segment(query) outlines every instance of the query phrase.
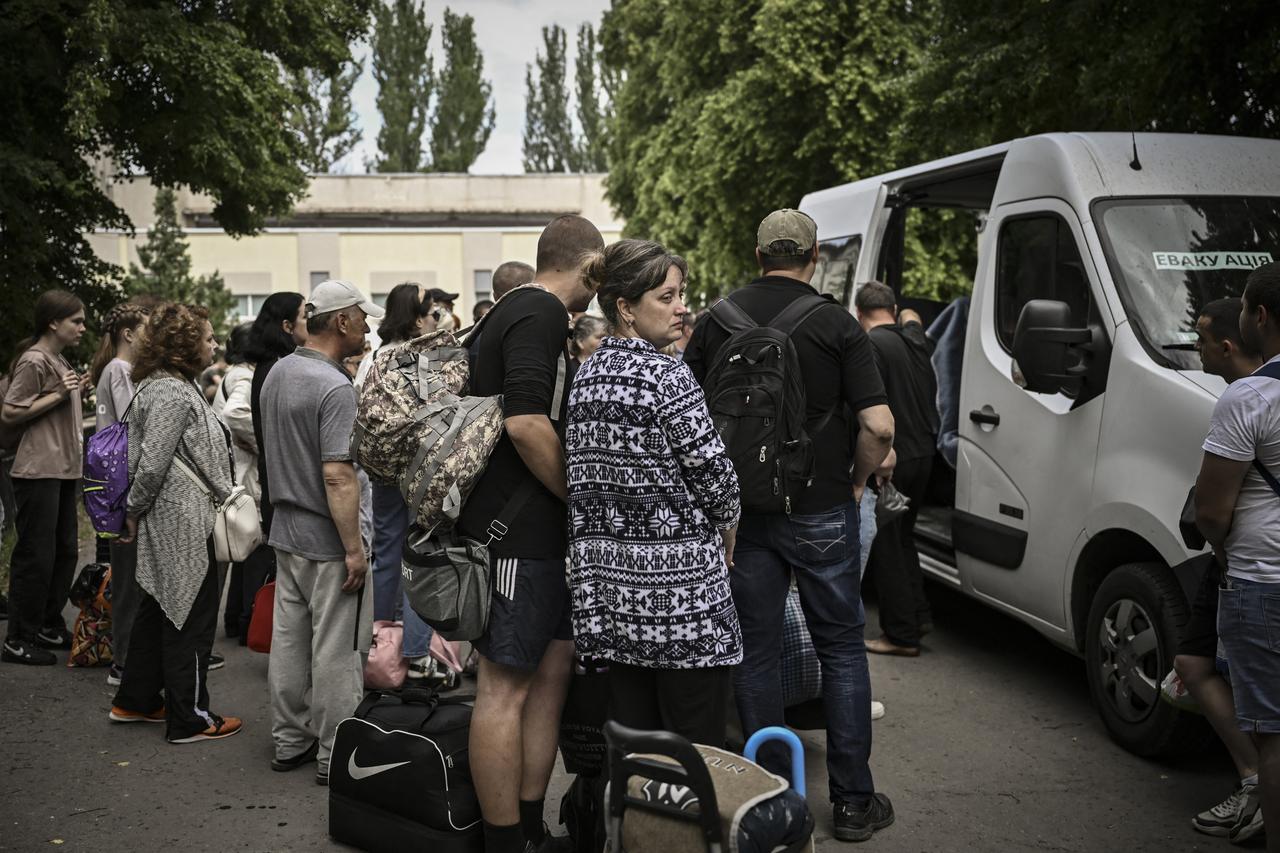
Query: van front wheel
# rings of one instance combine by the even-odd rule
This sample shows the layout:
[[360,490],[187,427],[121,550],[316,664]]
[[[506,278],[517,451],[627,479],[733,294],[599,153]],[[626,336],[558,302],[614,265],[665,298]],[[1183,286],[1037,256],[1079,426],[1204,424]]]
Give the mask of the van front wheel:
[[1111,737],[1130,752],[1150,758],[1174,751],[1185,751],[1189,743],[1201,741],[1203,721],[1160,700],[1160,684],[1171,667],[1181,629],[1188,619],[1187,602],[1173,574],[1160,563],[1135,563],[1120,566],[1104,578],[1094,597],[1086,623],[1085,651],[1090,691]]

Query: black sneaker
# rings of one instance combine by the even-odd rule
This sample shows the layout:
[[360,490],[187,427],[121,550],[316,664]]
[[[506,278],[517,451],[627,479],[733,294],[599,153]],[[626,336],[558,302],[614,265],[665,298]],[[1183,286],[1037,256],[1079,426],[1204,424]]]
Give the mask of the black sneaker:
[[837,802],[833,810],[835,838],[842,841],[863,842],[871,839],[874,833],[891,825],[896,818],[889,798],[885,794],[875,793],[865,807],[859,808],[849,803]]
[[223,668],[225,665],[225,661],[224,657],[216,653],[210,653],[208,660],[207,671],[211,671]]
[[36,644],[48,649],[69,650],[72,646],[72,634],[63,626],[55,626],[41,629],[35,639]]
[[1257,786],[1248,786],[1244,788],[1245,798],[1240,808],[1237,820],[1228,833],[1229,841],[1233,844],[1242,844],[1252,838],[1260,836],[1265,832],[1260,794],[1257,790]]
[[294,770],[308,763],[316,760],[318,755],[318,740],[314,740],[312,744],[300,753],[292,757],[284,759],[271,759],[271,770],[278,772],[285,772]]
[[53,653],[40,648],[36,644],[26,640],[16,640],[6,639],[3,644],[3,648],[0,652],[0,659],[6,662],[30,665],[54,665],[57,661],[57,657]]

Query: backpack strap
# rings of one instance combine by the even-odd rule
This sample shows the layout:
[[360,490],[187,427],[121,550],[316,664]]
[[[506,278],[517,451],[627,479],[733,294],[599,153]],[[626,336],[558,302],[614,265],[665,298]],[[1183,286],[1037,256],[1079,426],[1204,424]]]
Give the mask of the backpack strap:
[[739,306],[727,297],[713,304],[709,310],[713,319],[730,335],[743,331],[759,327],[752,318]]
[[793,335],[799,327],[821,308],[829,304],[835,304],[832,299],[818,294],[805,294],[796,299],[779,313],[768,325],[789,337]]
[[[1253,466],[1276,495],[1280,498],[1280,481],[1269,472],[1260,460],[1255,458],[1253,462]],[[1280,381],[1280,361],[1269,361],[1251,375],[1260,376]]]

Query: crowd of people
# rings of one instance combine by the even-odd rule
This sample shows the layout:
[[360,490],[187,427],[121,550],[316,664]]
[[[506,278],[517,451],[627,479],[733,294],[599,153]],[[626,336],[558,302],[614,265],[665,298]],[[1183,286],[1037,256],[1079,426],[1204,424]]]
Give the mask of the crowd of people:
[[[540,234],[535,267],[511,261],[494,272],[492,301],[475,305],[469,394],[501,396],[505,430],[457,520],[459,534],[482,542],[513,501],[519,509],[506,535],[489,542],[495,593],[479,654],[469,757],[489,853],[537,851],[550,842],[542,815],[575,655],[608,665],[611,719],[632,728],[670,730],[699,743],[725,744],[731,695],[745,734],[784,722],[781,655],[784,605],[794,589],[821,669],[830,799],[835,838],[863,842],[895,821],[893,806],[870,772],[872,703],[867,652],[916,658],[933,623],[913,538],[917,514],[925,500],[938,436],[937,390],[922,320],[877,281],[858,288],[854,315],[810,286],[820,257],[812,218],[783,209],[764,218],[756,236],[760,276],[697,317],[686,305],[687,261],[656,242],[626,239],[609,245],[582,216],[558,216]],[[210,373],[219,344],[203,307],[133,300],[108,312],[92,371],[81,376],[63,355],[86,330],[85,306],[69,292],[48,291],[36,302],[34,336],[20,346],[3,393],[0,428],[17,447],[12,472],[18,514],[3,661],[47,665],[71,642],[62,614],[77,559],[76,502],[83,454],[80,401],[96,389],[98,429],[127,424],[129,487],[124,531],[98,555],[112,567],[114,723],[163,723],[168,742],[179,744],[234,736],[242,721],[212,711],[206,672],[223,664],[212,650],[224,588],[223,630],[244,642],[258,589],[275,579],[269,677],[274,771],[287,772],[316,763],[316,782],[326,785],[335,729],[360,703],[372,621],[400,620],[409,680],[447,687],[455,677],[431,655],[432,628],[415,613],[400,583],[405,540],[414,512],[398,487],[369,483],[351,450],[360,395],[376,352],[439,330],[460,332],[453,294],[406,281],[376,305],[349,281],[328,280],[303,294],[273,293],[253,322],[231,330],[215,381]],[[1280,702],[1276,647],[1270,643],[1280,562],[1270,530],[1280,521],[1280,381],[1262,366],[1280,355],[1280,265],[1253,272],[1243,299],[1206,304],[1197,327],[1204,367],[1232,383],[1215,409],[1196,495],[1197,519],[1225,571],[1207,574],[1175,667],[1230,750],[1242,780],[1229,799],[1193,820],[1197,830],[1244,840],[1261,832],[1264,807],[1280,808]],[[798,400],[801,463],[762,440],[741,453],[742,429],[781,429],[751,414],[753,387],[729,383],[745,329],[783,326]],[[212,542],[215,507],[239,485],[258,501],[265,541],[243,561],[219,566]],[[864,640],[863,568],[878,587],[882,636]],[[766,746],[760,763],[787,776],[789,758]],[[892,490],[907,500],[871,529]]]

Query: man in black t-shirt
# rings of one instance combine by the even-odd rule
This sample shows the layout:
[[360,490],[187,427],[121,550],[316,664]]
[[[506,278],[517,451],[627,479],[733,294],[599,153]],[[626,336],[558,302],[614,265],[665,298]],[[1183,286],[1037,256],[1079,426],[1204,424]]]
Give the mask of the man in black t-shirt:
[[495,588],[486,633],[474,645],[481,655],[476,703],[471,723],[469,761],[483,816],[486,853],[522,853],[548,844],[543,821],[544,796],[555,761],[560,716],[571,672],[573,648],[566,569],[567,541],[566,473],[563,447],[564,421],[571,367],[567,351],[568,312],[586,310],[592,295],[582,282],[580,267],[583,255],[604,248],[598,229],[583,217],[569,215],[552,220],[539,237],[535,283],[515,289],[499,300],[470,344],[472,395],[502,394],[505,431],[460,515],[459,528],[466,537],[488,542],[490,526],[512,499],[524,501],[504,537],[489,544]]
[[920,654],[920,638],[932,622],[913,534],[916,519],[927,490],[938,435],[937,383],[931,360],[932,348],[917,314],[903,310],[900,321],[893,289],[873,280],[860,286],[854,301],[859,321],[872,343],[895,422],[896,465],[891,482],[911,502],[908,511],[878,531],[867,568],[879,591],[879,613],[882,636],[866,642],[869,652],[914,657]]
[[[784,722],[780,661],[785,600],[793,576],[820,664],[827,721],[827,762],[837,839],[863,842],[895,819],[888,797],[875,791],[869,764],[871,736],[869,675],[863,637],[864,615],[860,594],[858,502],[870,476],[892,449],[893,423],[868,339],[848,311],[834,301],[818,309],[792,333],[806,392],[807,430],[813,443],[814,476],[789,513],[742,515],[729,579],[743,634],[744,658],[733,679],[744,734]],[[758,229],[756,255],[763,275],[727,297],[759,325],[766,326],[797,298],[817,292],[809,285],[816,268],[818,253],[815,222],[800,211],[782,210],[768,215]],[[712,316],[697,325],[683,359],[704,386],[709,370],[730,334]],[[790,772],[787,757],[771,743],[759,752],[763,765],[784,775]]]

